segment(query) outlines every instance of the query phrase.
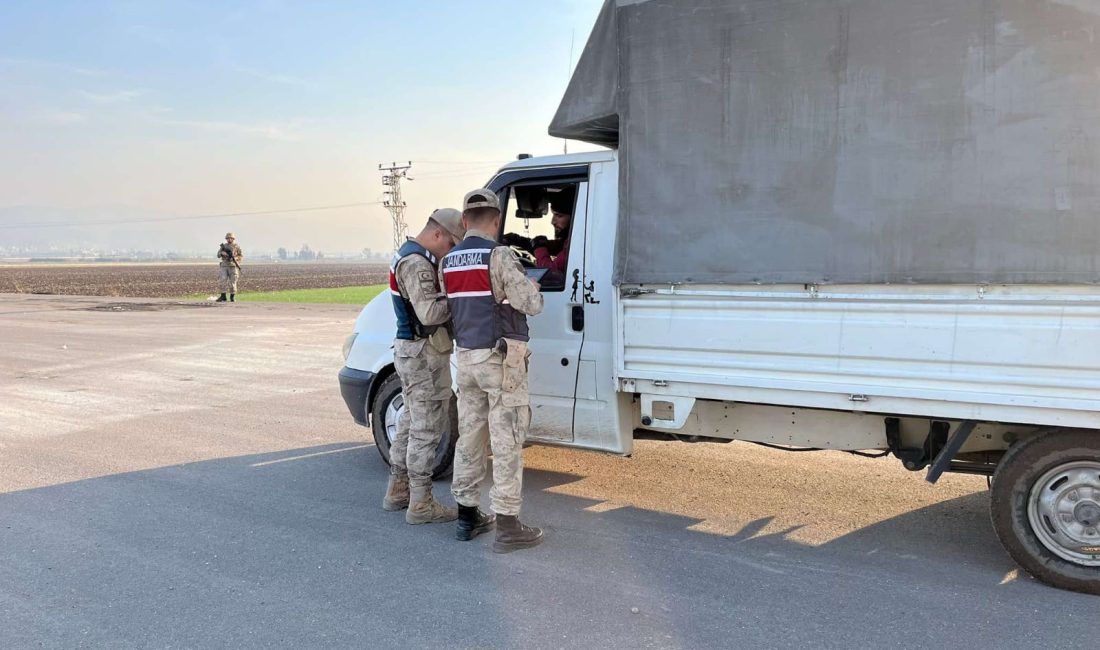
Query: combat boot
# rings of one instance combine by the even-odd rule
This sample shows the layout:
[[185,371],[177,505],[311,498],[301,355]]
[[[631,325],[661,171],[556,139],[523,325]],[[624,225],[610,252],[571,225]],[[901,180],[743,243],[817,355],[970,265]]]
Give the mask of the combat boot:
[[231,302],[235,302],[235,293],[231,293],[230,295],[229,293],[229,301]]
[[412,487],[408,509],[406,513],[406,523],[411,524],[441,523],[455,520],[459,516],[456,509],[446,507],[436,501],[431,493],[432,489],[430,485]]
[[223,302],[227,301],[226,293],[222,293],[216,300],[216,302]]
[[461,541],[470,541],[479,535],[492,529],[496,519],[495,515],[484,513],[476,506],[465,506],[458,504],[458,520],[456,532],[456,538]]
[[497,535],[492,550],[497,553],[506,553],[518,550],[535,547],[540,544],[543,538],[543,531],[539,528],[526,526],[519,521],[518,516],[502,515],[497,515]]
[[383,501],[383,509],[386,511],[398,511],[407,508],[409,505],[410,493],[408,479],[407,475],[399,477],[391,474],[388,482],[386,494]]

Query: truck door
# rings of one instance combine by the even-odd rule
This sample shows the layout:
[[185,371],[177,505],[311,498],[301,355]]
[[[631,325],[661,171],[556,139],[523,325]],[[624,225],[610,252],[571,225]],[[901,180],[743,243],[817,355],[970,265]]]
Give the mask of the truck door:
[[[586,166],[552,170],[521,170],[527,174],[498,185],[501,175],[489,186],[500,194],[504,214],[502,242],[520,242],[512,247],[523,257],[530,276],[539,276],[544,302],[543,312],[529,319],[532,352],[529,373],[532,415],[530,438],[561,442],[572,442],[578,371],[583,334],[584,235],[588,187]],[[555,269],[538,269],[538,261],[521,249],[530,248],[525,241],[540,235],[549,238]],[[567,237],[557,237],[552,222],[567,210],[571,211]],[[569,244],[568,250],[563,249],[566,240]]]

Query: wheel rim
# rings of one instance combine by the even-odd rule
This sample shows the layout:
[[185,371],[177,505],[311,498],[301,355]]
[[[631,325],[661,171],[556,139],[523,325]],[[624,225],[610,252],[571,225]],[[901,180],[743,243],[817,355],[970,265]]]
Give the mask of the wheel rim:
[[1028,513],[1031,526],[1042,544],[1057,556],[1075,564],[1092,567],[1100,567],[1100,462],[1088,461],[1076,461],[1061,465],[1045,473],[1034,485],[1030,493]]
[[390,446],[396,441],[398,421],[404,410],[404,404],[403,395],[400,393],[392,399],[386,409],[385,420],[385,430]]

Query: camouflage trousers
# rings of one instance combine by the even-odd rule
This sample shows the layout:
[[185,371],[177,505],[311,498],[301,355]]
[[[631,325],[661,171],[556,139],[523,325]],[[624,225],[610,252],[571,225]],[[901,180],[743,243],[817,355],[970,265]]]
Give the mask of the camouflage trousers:
[[448,408],[453,395],[451,387],[450,353],[438,353],[426,339],[411,341],[397,339],[394,344],[395,367],[402,384],[404,407],[397,424],[396,438],[390,448],[391,472],[397,476],[408,476],[410,487],[431,486],[437,450],[443,434],[449,427]]
[[240,274],[239,269],[234,266],[219,266],[219,278],[218,287],[220,293],[237,293],[238,282]]
[[498,352],[485,350],[461,350],[458,354],[458,401],[459,433],[454,464],[452,492],[457,503],[466,506],[480,505],[481,487],[487,475],[487,454],[490,447],[493,455],[493,485],[490,491],[491,510],[497,514],[515,516],[519,514],[522,503],[522,450],[530,424],[531,414],[527,378],[527,352],[525,343],[509,341],[510,351],[507,359]]

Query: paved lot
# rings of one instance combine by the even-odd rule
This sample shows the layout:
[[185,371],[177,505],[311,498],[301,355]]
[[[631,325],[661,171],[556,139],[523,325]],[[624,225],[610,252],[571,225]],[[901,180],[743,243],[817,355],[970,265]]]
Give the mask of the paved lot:
[[1050,589],[1016,573],[989,528],[984,478],[951,476],[932,488],[891,461],[858,459],[838,454],[788,454],[746,445],[642,443],[632,459],[544,447],[528,449],[526,518],[548,528],[548,540],[538,549],[497,557],[485,537],[473,543],[455,543],[450,526],[407,527],[402,516],[378,508],[387,472],[364,430],[351,423],[336,388],[340,344],[356,313],[349,307],[252,304],[182,307],[149,301],[0,295],[0,648],[47,647],[537,647],[1095,647],[1100,599]]

